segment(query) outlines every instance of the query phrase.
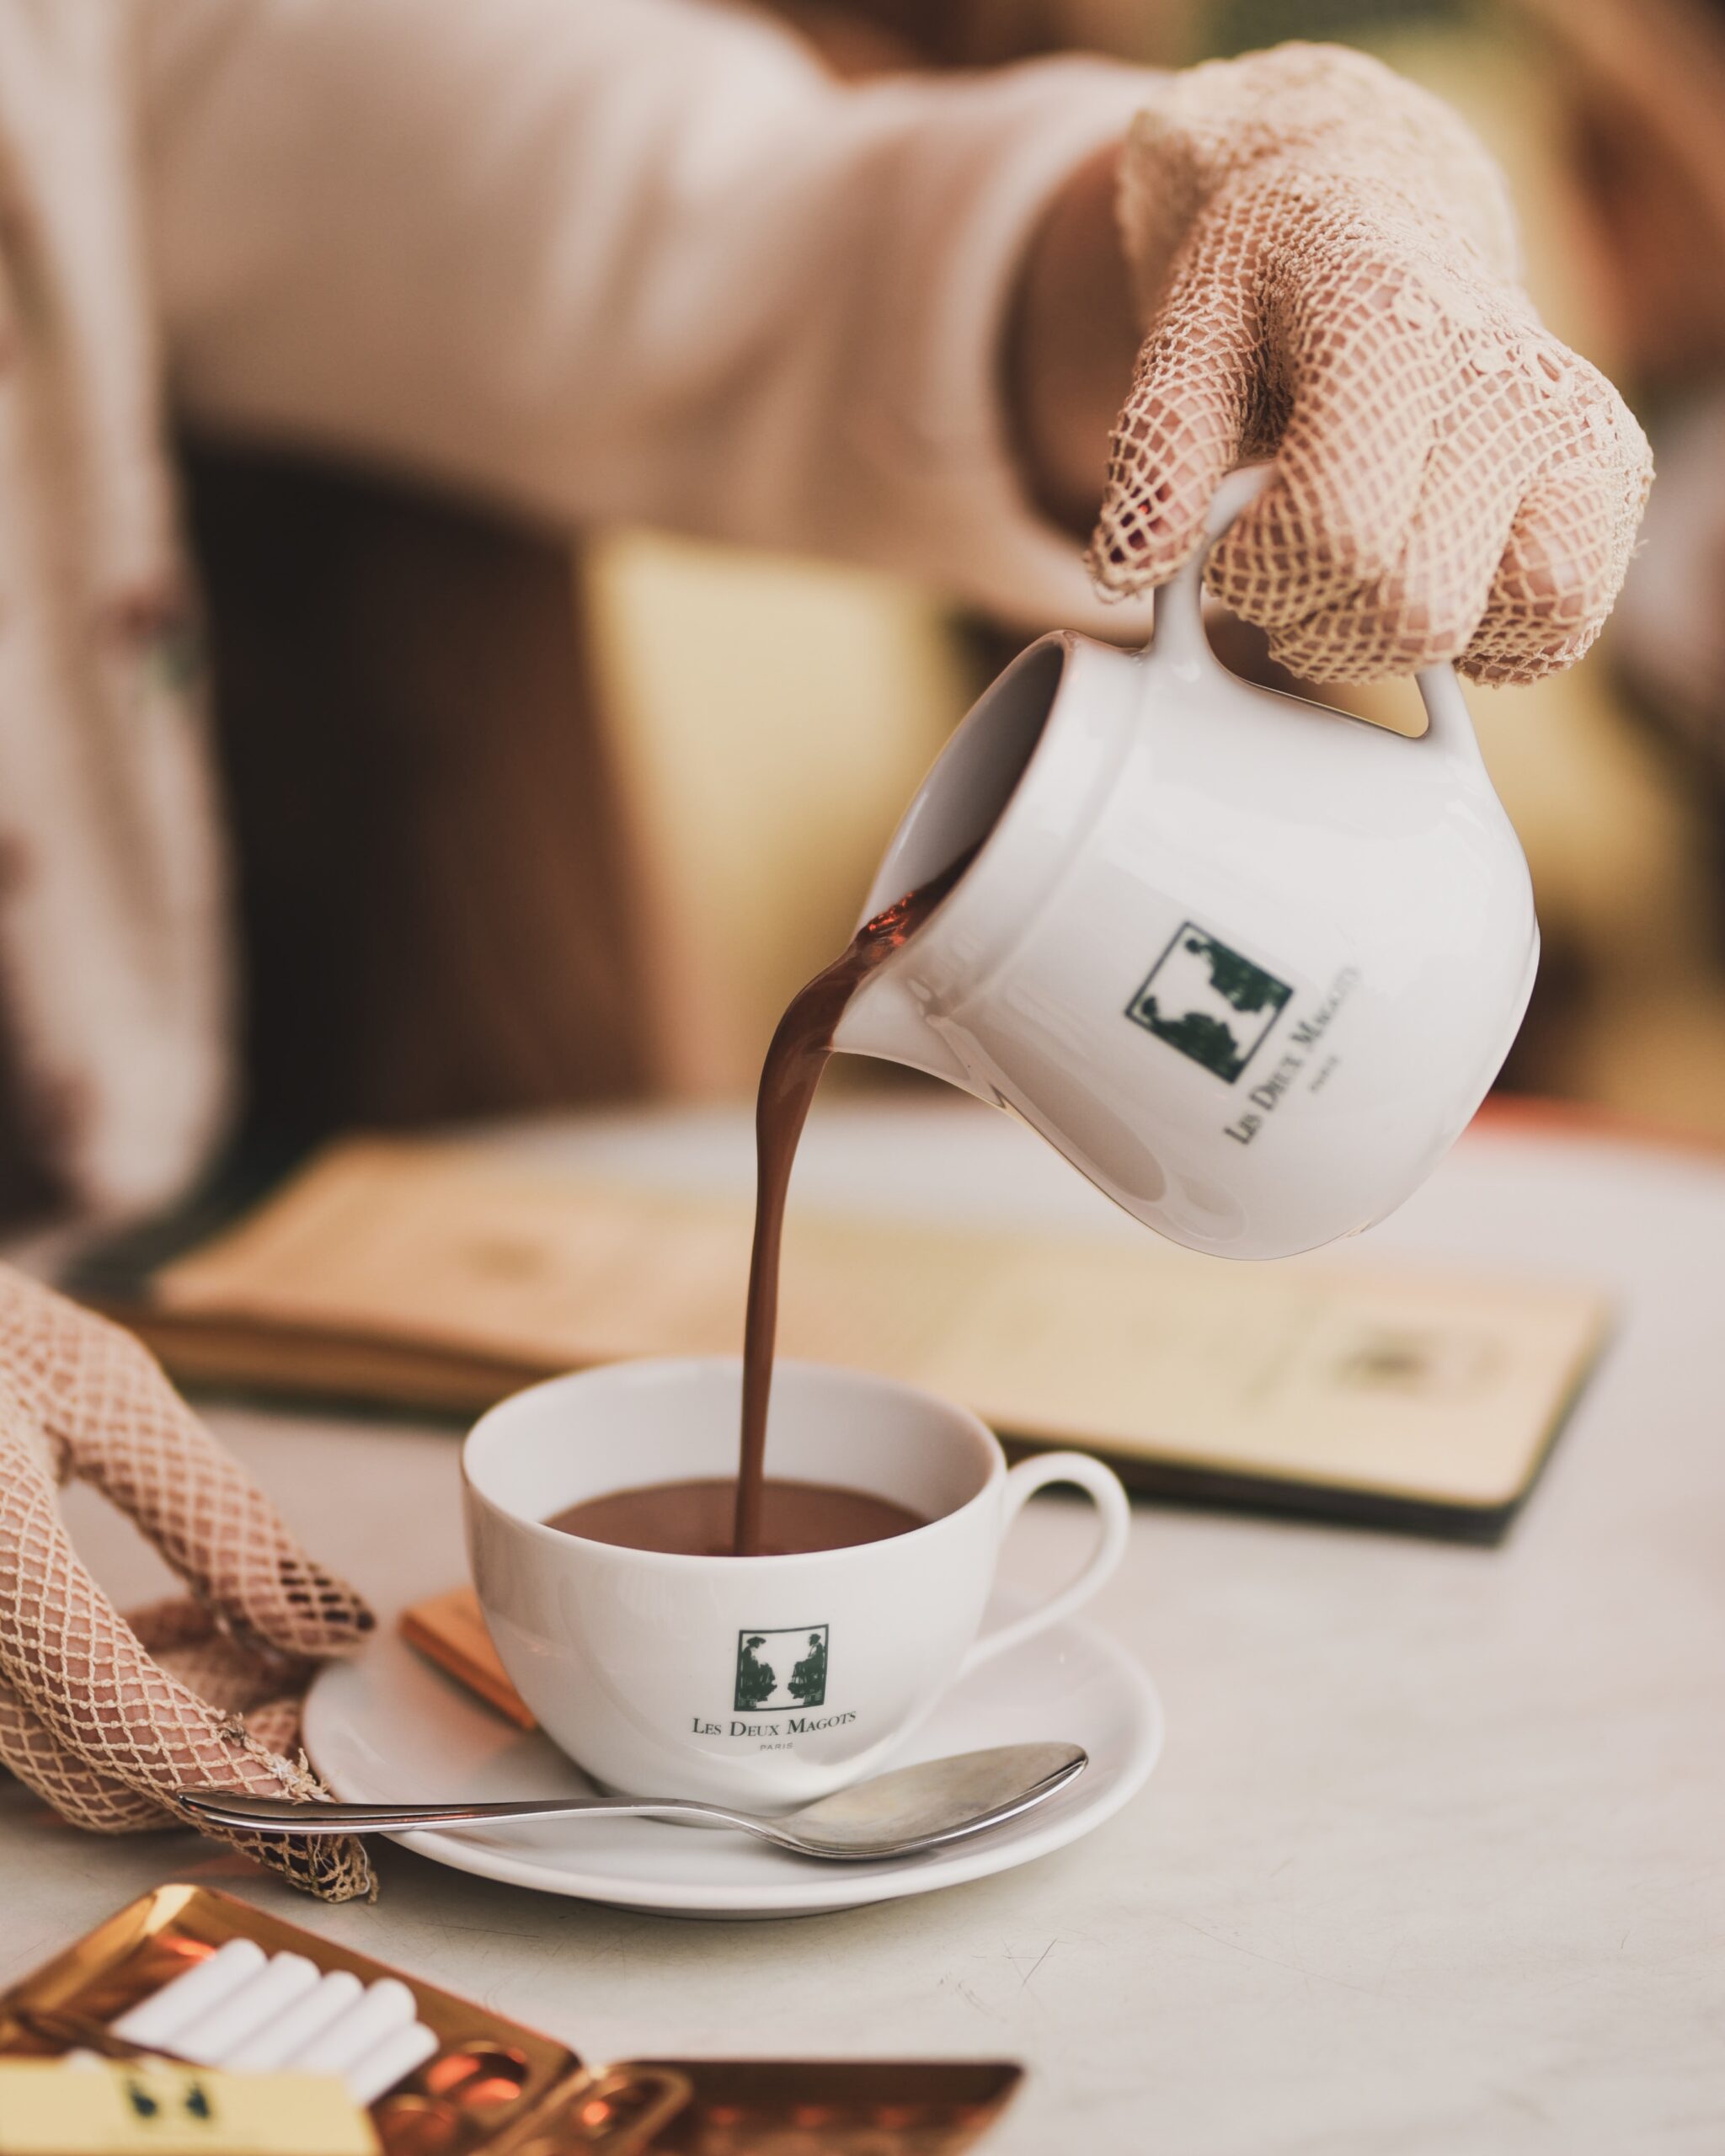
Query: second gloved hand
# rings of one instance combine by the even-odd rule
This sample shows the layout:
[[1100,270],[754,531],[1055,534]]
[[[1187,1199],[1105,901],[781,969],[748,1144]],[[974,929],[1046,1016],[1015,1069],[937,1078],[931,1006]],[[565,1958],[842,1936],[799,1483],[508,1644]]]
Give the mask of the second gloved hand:
[[[177,1789],[205,1785],[312,1801],[323,1791],[296,1753],[299,1698],[318,1659],[353,1649],[373,1625],[370,1613],[349,1588],[316,1566],[294,1541],[266,1498],[201,1427],[136,1338],[22,1276],[0,1267],[0,1763],[76,1826],[115,1833],[187,1823],[173,1801]],[[123,1619],[77,1558],[60,1516],[57,1485],[69,1477],[87,1481],[131,1516],[190,1593]],[[323,1898],[344,1899],[371,1891],[371,1874],[360,1844],[213,1830]]]

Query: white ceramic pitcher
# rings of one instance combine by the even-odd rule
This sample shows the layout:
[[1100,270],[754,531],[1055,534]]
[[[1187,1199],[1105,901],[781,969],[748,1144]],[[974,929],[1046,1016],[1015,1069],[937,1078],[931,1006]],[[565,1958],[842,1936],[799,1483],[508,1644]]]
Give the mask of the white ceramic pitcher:
[[861,989],[836,1032],[838,1049],[914,1065],[1018,1113],[1124,1209],[1178,1243],[1247,1259],[1290,1255],[1367,1226],[1419,1185],[1472,1116],[1513,1043],[1533,985],[1539,938],[1525,858],[1482,762],[1458,680],[1447,665],[1419,675],[1428,730],[1413,739],[1239,680],[1213,655],[1201,623],[1202,555],[1265,481],[1262,467],[1234,472],[1216,494],[1204,549],[1157,593],[1152,644],[1130,654],[1066,632],[1042,638],[1008,667],[956,731],[898,827],[867,900],[866,919],[981,844],[974,862],[931,921]]

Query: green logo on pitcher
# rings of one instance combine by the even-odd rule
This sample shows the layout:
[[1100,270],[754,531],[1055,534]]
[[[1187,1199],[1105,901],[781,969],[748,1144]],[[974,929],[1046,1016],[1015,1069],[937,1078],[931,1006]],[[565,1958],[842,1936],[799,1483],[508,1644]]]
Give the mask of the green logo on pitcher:
[[758,1711],[789,1706],[817,1707],[825,1703],[827,1662],[828,1626],[820,1625],[746,1630],[739,1635],[734,1703],[736,1711]]
[[1289,1001],[1291,987],[1189,921],[1183,923],[1127,1008],[1128,1017],[1230,1084],[1238,1078]]

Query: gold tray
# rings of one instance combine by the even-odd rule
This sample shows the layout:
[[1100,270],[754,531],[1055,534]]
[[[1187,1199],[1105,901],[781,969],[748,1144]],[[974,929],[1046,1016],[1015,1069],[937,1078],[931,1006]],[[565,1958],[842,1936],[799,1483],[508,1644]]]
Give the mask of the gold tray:
[[370,2108],[386,2156],[959,2156],[998,2117],[1023,2074],[1012,2063],[638,2061],[606,2068],[588,2065],[568,2046],[218,1891],[168,1883],[131,1904],[0,1997],[0,2056],[52,2057],[77,2047],[131,2054],[108,2035],[109,2025],[128,2008],[235,1936],[250,1937],[268,1953],[291,1950],[327,1971],[347,1970],[367,1984],[387,1974],[407,1983],[440,2048],[419,2069]]

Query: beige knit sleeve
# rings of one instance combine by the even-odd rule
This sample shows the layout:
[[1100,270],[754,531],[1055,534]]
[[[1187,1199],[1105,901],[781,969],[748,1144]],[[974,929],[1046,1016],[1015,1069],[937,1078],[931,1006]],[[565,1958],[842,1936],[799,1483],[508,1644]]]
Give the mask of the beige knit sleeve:
[[1011,615],[1074,621],[1094,611],[1076,546],[1028,508],[1007,446],[996,380],[1000,318],[1025,240],[1052,191],[1081,158],[1126,128],[1144,91],[1139,73],[1091,61],[1055,61],[974,77],[835,85],[788,35],[740,9],[679,0],[137,0],[149,233],[175,395],[195,424],[358,453],[495,494],[559,522],[624,520],[901,568]]

